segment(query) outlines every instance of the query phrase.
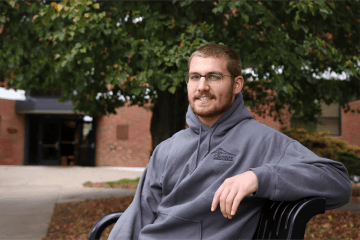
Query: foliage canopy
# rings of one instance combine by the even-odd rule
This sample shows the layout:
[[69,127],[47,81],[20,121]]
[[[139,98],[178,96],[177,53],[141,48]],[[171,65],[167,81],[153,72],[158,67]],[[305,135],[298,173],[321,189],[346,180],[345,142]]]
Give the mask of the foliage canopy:
[[[187,61],[191,53],[200,46],[209,43],[218,43],[227,45],[238,53],[243,61],[244,77],[246,81],[243,92],[246,103],[259,113],[265,113],[261,106],[272,102],[270,111],[277,119],[281,109],[288,105],[290,111],[302,121],[314,121],[316,115],[321,113],[320,100],[329,104],[337,101],[345,107],[348,101],[359,95],[360,85],[359,76],[360,40],[360,5],[359,1],[268,1],[264,2],[246,1],[175,1],[170,2],[64,0],[60,2],[11,1],[0,1],[0,23],[2,47],[0,61],[2,74],[9,79],[8,86],[26,90],[33,89],[44,91],[56,89],[63,89],[62,101],[74,101],[76,110],[86,112],[93,116],[99,114],[115,113],[115,109],[124,104],[122,96],[135,104],[142,104],[146,95],[156,101],[159,91],[186,92],[183,76],[187,71]],[[332,78],[328,79],[320,76],[328,70],[338,74],[347,73],[347,81]],[[277,94],[270,97],[264,89],[275,90]],[[253,72],[245,71],[250,67]]]

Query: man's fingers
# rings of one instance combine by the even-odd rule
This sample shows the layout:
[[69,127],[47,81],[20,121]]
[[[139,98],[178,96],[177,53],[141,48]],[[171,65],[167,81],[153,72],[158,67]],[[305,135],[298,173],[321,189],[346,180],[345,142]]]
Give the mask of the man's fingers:
[[239,194],[238,192],[233,201],[233,202],[231,210],[231,216],[234,216],[237,211],[238,208],[242,199],[241,196],[240,192]]
[[230,219],[232,218],[231,213],[234,200],[234,199],[237,194],[237,192],[233,189],[234,190],[230,191],[226,198],[225,203],[226,206],[225,209],[226,214],[225,215]]
[[228,216],[227,212],[227,208],[226,204],[227,198],[230,192],[230,189],[228,188],[224,188],[224,189],[221,194],[220,199],[220,209],[222,213],[225,216],[223,217],[227,217]]
[[224,208],[224,213],[223,211],[224,216],[230,219],[232,218],[231,213],[231,211],[233,203],[235,197],[237,192],[233,189],[231,190],[230,190],[228,194],[225,196],[223,197],[225,198],[224,205],[223,210]]
[[215,191],[214,197],[212,202],[211,211],[215,211],[219,202],[223,187],[223,186],[222,184],[216,192]]
[[211,208],[211,211],[215,211],[217,207],[219,201],[219,197],[218,196],[214,196]]

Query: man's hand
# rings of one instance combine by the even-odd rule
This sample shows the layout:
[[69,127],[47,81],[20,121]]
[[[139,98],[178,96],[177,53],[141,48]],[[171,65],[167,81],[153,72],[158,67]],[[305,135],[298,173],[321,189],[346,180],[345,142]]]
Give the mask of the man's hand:
[[235,176],[227,179],[224,182],[215,193],[212,204],[211,211],[215,211],[220,200],[220,209],[224,216],[225,217],[231,219],[235,214],[241,201],[248,195],[257,191],[258,183],[257,178],[254,172],[251,170]]

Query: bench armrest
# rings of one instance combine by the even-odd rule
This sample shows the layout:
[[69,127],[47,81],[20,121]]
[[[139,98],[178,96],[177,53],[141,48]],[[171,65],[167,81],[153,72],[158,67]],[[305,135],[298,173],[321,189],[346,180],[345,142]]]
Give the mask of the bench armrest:
[[306,225],[310,219],[314,216],[325,212],[326,199],[321,197],[313,197],[311,198],[305,198],[298,201],[268,201],[264,206],[257,229],[253,238],[256,239],[304,239],[305,229],[306,231]]
[[123,211],[118,211],[120,212],[113,212],[106,215],[101,218],[95,223],[91,229],[90,234],[89,232],[88,239],[91,240],[100,239],[100,237],[105,228],[109,226],[117,221],[123,213]]

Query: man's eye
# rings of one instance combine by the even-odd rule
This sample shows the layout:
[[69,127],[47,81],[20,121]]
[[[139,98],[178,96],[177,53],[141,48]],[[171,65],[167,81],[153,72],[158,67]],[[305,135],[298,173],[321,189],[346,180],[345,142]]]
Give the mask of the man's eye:
[[221,75],[209,75],[209,77],[208,77],[210,81],[216,81],[221,79]]
[[199,75],[191,75],[190,78],[192,80],[198,80],[200,78]]

